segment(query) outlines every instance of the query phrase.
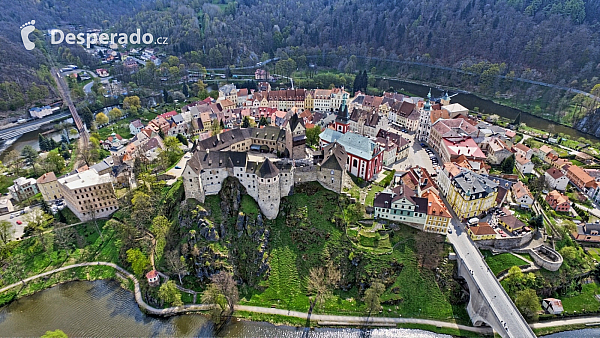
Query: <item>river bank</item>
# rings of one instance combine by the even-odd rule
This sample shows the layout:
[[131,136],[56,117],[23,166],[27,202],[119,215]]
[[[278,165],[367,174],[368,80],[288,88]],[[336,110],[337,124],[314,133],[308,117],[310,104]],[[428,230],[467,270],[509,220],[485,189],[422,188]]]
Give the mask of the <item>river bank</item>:
[[458,88],[419,81],[380,76],[376,76],[376,78],[385,78],[395,90],[405,91],[418,96],[425,97],[431,88],[434,97],[443,95],[443,91],[447,91],[451,94],[456,93],[458,94],[451,99],[451,103],[459,103],[472,111],[477,107],[481,113],[490,114],[494,114],[508,119],[513,120],[521,113],[521,121],[531,127],[538,129],[544,130],[550,133],[562,133],[566,135],[570,135],[571,139],[575,139],[583,137],[596,143],[600,141],[600,139],[591,134],[586,133],[579,131],[572,127],[540,116],[534,115],[519,108],[506,105],[497,99],[488,97],[479,93],[467,92]]

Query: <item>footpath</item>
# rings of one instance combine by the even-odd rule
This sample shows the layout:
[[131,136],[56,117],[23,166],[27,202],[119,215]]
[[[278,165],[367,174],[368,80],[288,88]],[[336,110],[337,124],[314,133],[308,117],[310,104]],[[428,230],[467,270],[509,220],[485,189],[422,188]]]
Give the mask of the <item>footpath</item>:
[[[329,326],[368,326],[395,327],[399,324],[414,324],[429,325],[441,328],[457,329],[467,331],[484,334],[492,334],[492,329],[488,327],[473,327],[454,323],[435,320],[412,318],[390,317],[350,316],[315,314],[281,309],[242,305],[236,305],[234,309],[240,311],[292,317],[314,321],[320,325]],[[31,281],[74,268],[92,266],[107,266],[113,268],[134,282],[134,297],[140,308],[146,313],[158,316],[169,316],[191,312],[211,310],[212,304],[191,304],[175,307],[160,309],[150,306],[143,300],[138,279],[132,273],[113,263],[99,261],[73,264],[42,273],[4,287],[0,289],[0,294],[18,286],[25,285]],[[600,316],[592,316],[567,319],[560,319],[539,323],[529,324],[533,329],[582,324],[600,324]]]

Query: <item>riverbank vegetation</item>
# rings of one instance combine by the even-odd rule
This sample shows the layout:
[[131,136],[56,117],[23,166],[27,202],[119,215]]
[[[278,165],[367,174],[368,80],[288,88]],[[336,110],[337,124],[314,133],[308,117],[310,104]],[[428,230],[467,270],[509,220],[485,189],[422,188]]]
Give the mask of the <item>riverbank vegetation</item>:
[[[175,304],[227,299],[216,317],[228,315],[237,301],[234,290],[239,290],[239,303],[307,312],[347,315],[365,315],[370,312],[384,316],[408,316],[469,323],[461,287],[453,278],[454,264],[445,258],[449,250],[441,236],[422,232],[403,225],[391,225],[388,234],[393,252],[385,255],[354,249],[345,231],[347,224],[355,224],[362,216],[364,209],[354,208],[347,198],[326,190],[316,184],[299,185],[293,195],[283,199],[279,215],[275,220],[264,219],[255,201],[244,193],[237,180],[227,178],[220,195],[208,196],[204,205],[191,201],[183,202],[183,188],[181,180],[169,187],[149,175],[141,175],[140,189],[126,192],[120,200],[120,208],[110,220],[97,220],[65,228],[56,218],[48,217],[40,227],[31,231],[32,237],[2,246],[0,285],[8,285],[33,275],[78,262],[97,261],[113,262],[133,272],[138,278],[147,303],[158,308]],[[63,272],[5,293],[2,297],[3,303],[68,279],[113,278],[115,273],[106,268],[82,268],[69,272]],[[188,290],[150,286],[143,275],[153,268],[167,274],[173,282]],[[213,280],[219,273],[234,277],[236,288],[223,286],[233,284]],[[165,279],[161,277],[161,285],[167,285]]]

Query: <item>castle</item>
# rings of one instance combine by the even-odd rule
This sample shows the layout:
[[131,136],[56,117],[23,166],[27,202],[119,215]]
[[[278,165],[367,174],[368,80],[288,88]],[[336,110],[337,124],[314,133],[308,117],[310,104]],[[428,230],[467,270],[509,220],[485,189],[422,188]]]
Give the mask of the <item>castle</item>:
[[[271,126],[260,128],[232,129],[195,143],[192,156],[188,161],[182,175],[186,199],[192,198],[204,203],[206,195],[215,195],[220,192],[223,181],[228,177],[236,177],[245,188],[247,192],[258,204],[263,214],[269,219],[277,218],[281,198],[293,194],[293,186],[298,183],[319,182],[324,188],[341,193],[348,176],[345,169],[348,155],[342,146],[336,143],[329,145],[323,149],[323,159],[318,166],[305,159],[305,129],[301,120],[294,114],[284,129]],[[255,156],[248,154],[250,150],[277,153],[289,158],[273,159],[260,157],[255,161]]]

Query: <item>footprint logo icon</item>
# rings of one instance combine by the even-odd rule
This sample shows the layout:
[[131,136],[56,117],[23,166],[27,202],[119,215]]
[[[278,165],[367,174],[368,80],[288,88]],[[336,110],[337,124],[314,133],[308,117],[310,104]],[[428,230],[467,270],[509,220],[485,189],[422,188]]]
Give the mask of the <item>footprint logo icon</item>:
[[35,44],[29,40],[29,34],[33,32],[35,29],[35,19],[24,24],[20,27],[21,32],[21,36],[23,44],[27,51],[28,50],[32,50],[35,48]]

